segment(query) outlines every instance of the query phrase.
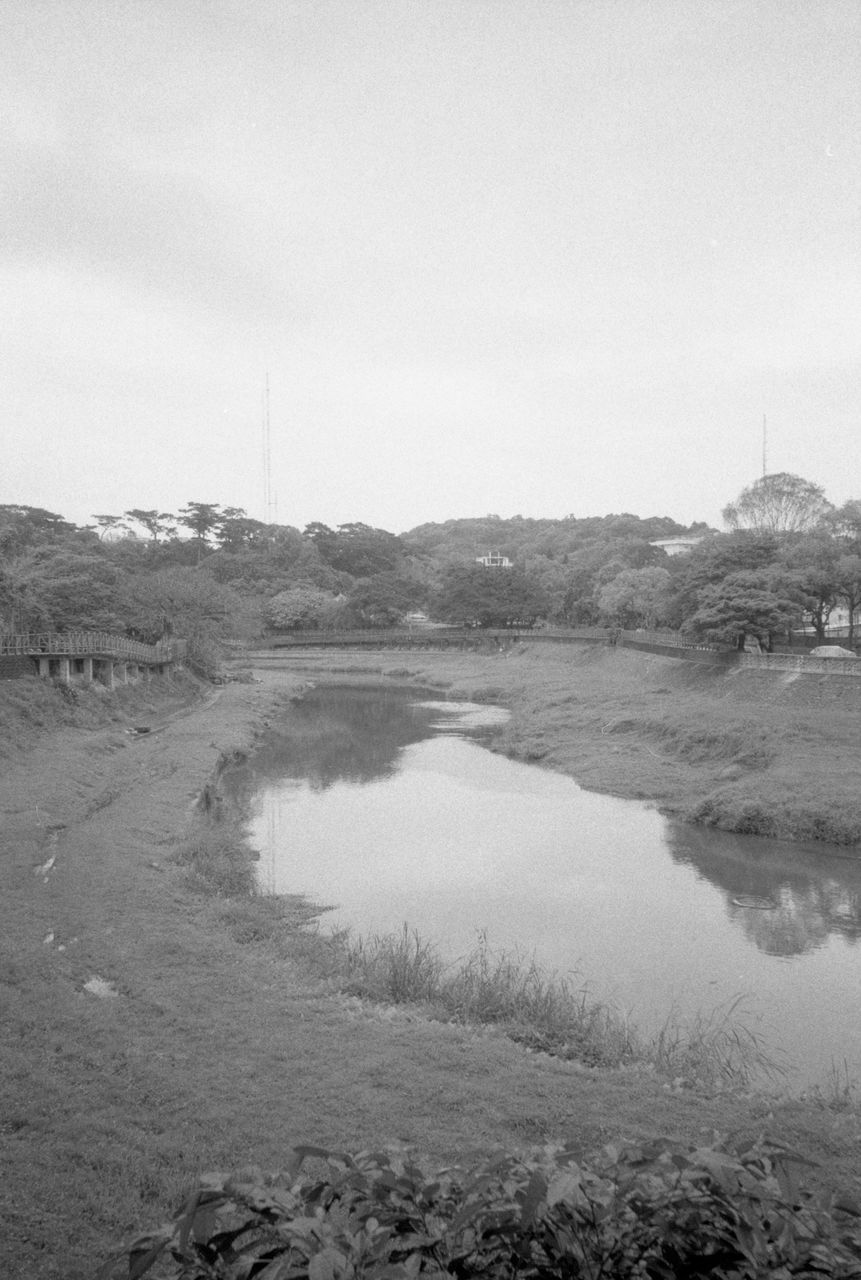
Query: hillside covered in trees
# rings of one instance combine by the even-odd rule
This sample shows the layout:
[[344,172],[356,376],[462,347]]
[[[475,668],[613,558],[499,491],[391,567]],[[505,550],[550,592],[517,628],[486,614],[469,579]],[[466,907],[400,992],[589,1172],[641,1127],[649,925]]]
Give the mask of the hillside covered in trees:
[[[25,505],[0,505],[0,632],[99,628],[150,642],[172,635],[187,637],[200,663],[212,664],[225,641],[253,642],[268,634],[297,629],[389,627],[418,612],[435,621],[483,626],[520,625],[670,627],[712,640],[734,643],[747,632],[766,642],[804,625],[821,639],[835,609],[842,605],[852,615],[861,601],[861,499],[835,509],[815,484],[783,473],[758,480],[723,510],[728,531],[719,533],[701,523],[686,527],[667,517],[641,518],[630,514],[552,519],[489,516],[422,525],[400,536],[356,521],[333,529],[318,521],[299,528],[256,521],[235,507],[193,501],[176,514],[133,508],[121,515],[94,515],[92,525],[79,527],[55,513]],[[685,555],[669,556],[658,541],[682,536],[695,544]],[[492,551],[507,559],[511,567],[488,567],[477,562]]]

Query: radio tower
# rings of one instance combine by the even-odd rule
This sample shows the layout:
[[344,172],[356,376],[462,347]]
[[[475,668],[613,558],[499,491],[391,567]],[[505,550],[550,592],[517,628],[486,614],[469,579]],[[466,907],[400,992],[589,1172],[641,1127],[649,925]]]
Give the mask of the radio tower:
[[762,427],[762,474],[764,479],[767,474],[767,423],[766,416],[764,413]]

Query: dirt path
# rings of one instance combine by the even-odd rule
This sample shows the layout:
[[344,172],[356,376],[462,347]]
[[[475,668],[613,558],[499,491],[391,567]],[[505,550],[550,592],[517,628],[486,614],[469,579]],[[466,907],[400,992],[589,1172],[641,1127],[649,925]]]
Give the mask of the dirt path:
[[275,672],[250,685],[231,684],[192,708],[171,708],[151,720],[151,733],[133,738],[121,727],[54,734],[5,771],[0,783],[0,1009],[3,1069],[0,1275],[38,1280],[84,1280],[118,1237],[158,1222],[202,1169],[252,1163],[275,1168],[292,1142],[309,1141],[353,1148],[402,1141],[439,1160],[500,1143],[521,1146],[565,1136],[586,1152],[612,1137],[669,1134],[704,1141],[718,1131],[772,1129],[828,1163],[834,1176],[848,1177],[860,1148],[855,1118],[818,1106],[729,1098],[707,1099],[673,1091],[646,1074],[593,1072],[521,1050],[502,1037],[431,1023],[400,1011],[372,1008],[328,993],[296,956],[255,940],[243,945],[226,925],[235,904],[193,892],[170,854],[223,755],[250,748],[262,725],[303,682],[302,672]]

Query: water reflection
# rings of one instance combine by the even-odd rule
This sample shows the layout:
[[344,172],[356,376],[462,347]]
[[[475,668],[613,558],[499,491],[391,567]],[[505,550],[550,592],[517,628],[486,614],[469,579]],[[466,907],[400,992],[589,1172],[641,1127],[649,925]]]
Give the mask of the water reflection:
[[433,699],[418,697],[415,690],[335,683],[309,689],[292,703],[288,724],[271,727],[262,746],[248,762],[230,771],[225,783],[232,796],[248,799],[261,784],[289,779],[301,780],[315,791],[325,791],[340,781],[363,786],[396,774],[404,749],[441,731],[480,740],[509,716],[500,708],[446,700],[435,690]]
[[326,921],[368,933],[398,931],[406,920],[453,958],[472,951],[478,931],[486,932],[492,948],[519,948],[545,967],[586,979],[595,993],[632,1013],[642,1031],[657,1031],[673,1006],[684,1016],[728,1004],[740,995],[770,1049],[797,1064],[798,1080],[824,1078],[833,1059],[861,1074],[861,1023],[858,1018],[861,861],[814,846],[793,846],[670,822],[640,803],[583,791],[571,779],[490,753],[478,744],[491,710],[423,698],[400,688],[325,685],[307,692],[246,767],[224,782],[248,798],[252,841],[261,852],[257,881],[270,892],[302,894],[336,908]]
[[728,916],[753,944],[768,955],[791,957],[819,949],[835,934],[854,946],[861,936],[861,856],[835,853],[820,845],[796,845],[668,823],[667,844],[674,861],[694,867],[698,873],[722,891]]

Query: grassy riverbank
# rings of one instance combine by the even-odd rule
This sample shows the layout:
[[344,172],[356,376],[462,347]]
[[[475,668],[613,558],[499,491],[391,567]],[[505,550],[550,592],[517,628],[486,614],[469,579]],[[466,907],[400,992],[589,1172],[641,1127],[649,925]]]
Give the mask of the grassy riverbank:
[[[337,994],[300,901],[253,898],[238,885],[207,883],[199,801],[204,787],[235,752],[252,750],[260,731],[319,670],[318,659],[276,671],[259,671],[260,684],[232,685],[201,698],[177,687],[147,711],[148,735],[126,734],[140,719],[140,708],[105,702],[107,720],[86,726],[48,721],[42,733],[10,753],[0,780],[0,1053],[2,1153],[0,1271],[34,1280],[86,1280],[118,1239],[164,1219],[203,1170],[253,1164],[277,1169],[297,1141],[354,1150],[402,1142],[432,1161],[447,1161],[501,1146],[514,1149],[558,1139],[584,1155],[610,1140],[644,1140],[659,1134],[695,1143],[711,1143],[716,1132],[774,1136],[815,1162],[811,1179],[851,1186],[861,1145],[857,1113],[839,1079],[806,1100],[676,1087],[639,1065],[604,1071],[525,1049],[492,1025],[430,1020],[412,1006]],[[589,658],[535,660],[525,651],[508,657],[412,655],[339,660],[374,678],[409,663],[412,680],[504,701],[515,711],[503,748],[528,755],[543,735],[543,761],[595,785],[602,760],[576,728],[588,719]],[[599,731],[608,766],[636,740]],[[223,827],[219,857],[231,868],[234,833]],[[562,714],[561,700],[580,691],[582,715]],[[636,772],[619,761],[608,790]],[[53,717],[64,695],[42,687]],[[668,789],[657,799],[675,803]]]

